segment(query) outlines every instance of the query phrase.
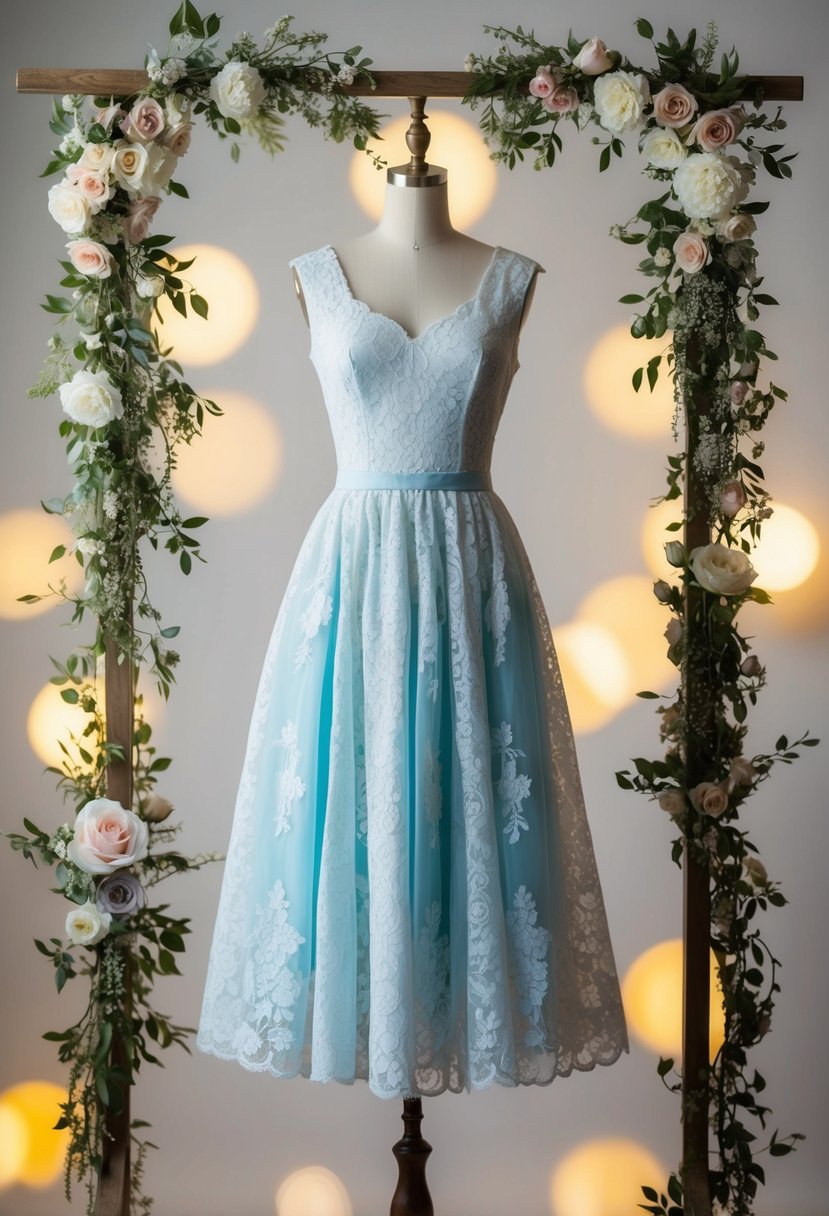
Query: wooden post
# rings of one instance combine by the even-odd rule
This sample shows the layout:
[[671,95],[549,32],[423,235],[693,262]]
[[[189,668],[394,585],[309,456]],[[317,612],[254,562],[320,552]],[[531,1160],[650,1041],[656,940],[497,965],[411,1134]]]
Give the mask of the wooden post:
[[394,1145],[393,1152],[399,1166],[399,1178],[390,1209],[390,1216],[433,1216],[434,1211],[425,1175],[426,1163],[433,1147],[422,1137],[420,1125],[422,1120],[422,1103],[419,1097],[404,1098],[404,1111],[402,1117],[404,1124],[404,1137]]
[[[108,640],[105,657],[106,741],[118,744],[123,750],[125,760],[112,763],[107,770],[107,796],[128,809],[132,807],[134,708],[134,669],[132,660],[127,658],[119,664],[117,645]],[[131,1153],[130,1122],[130,1085],[122,1085],[122,1109],[108,1114],[102,1145],[102,1159],[95,1205],[95,1216],[130,1216]],[[111,1046],[111,1064],[126,1069],[127,1063],[122,1038],[116,1035]],[[131,1003],[131,976],[128,968],[125,973],[125,1009],[129,1011]]]
[[[710,973],[710,878],[708,867],[686,843],[683,858],[684,875],[683,1038],[682,1061],[682,1177],[686,1216],[711,1216],[709,1177],[709,1084],[710,1062],[709,1031]],[[685,785],[688,790],[707,778],[715,749],[714,710],[717,692],[705,675],[704,655],[707,649],[704,627],[700,622],[704,592],[686,584],[685,601],[686,644],[683,665],[683,684],[686,720]],[[699,389],[686,405],[685,488],[685,553],[710,542],[707,493],[694,461],[700,432],[696,419],[707,414],[711,403]],[[690,337],[686,354],[687,365],[696,372],[700,358],[699,339]]]

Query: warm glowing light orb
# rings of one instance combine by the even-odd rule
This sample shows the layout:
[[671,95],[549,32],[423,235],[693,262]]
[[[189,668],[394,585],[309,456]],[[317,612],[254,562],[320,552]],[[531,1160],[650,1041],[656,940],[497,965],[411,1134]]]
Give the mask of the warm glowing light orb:
[[[670,435],[674,406],[672,381],[669,377],[665,355],[670,348],[671,336],[669,332],[660,339],[633,339],[627,325],[619,325],[609,331],[595,344],[586,361],[583,382],[588,404],[602,422],[613,430],[637,439],[664,438]],[[663,356],[653,394],[649,389],[646,373],[638,393],[634,390],[631,378],[636,368],[647,365],[648,360],[659,353]]]
[[655,1189],[664,1188],[667,1171],[652,1153],[636,1141],[623,1138],[604,1138],[585,1142],[574,1149],[553,1169],[550,1182],[550,1202],[552,1216],[630,1216],[639,1210],[638,1204],[644,1201],[641,1186],[648,1185]]
[[222,389],[202,394],[217,403],[225,413],[220,417],[207,417],[202,435],[180,451],[177,468],[173,471],[173,483],[177,493],[191,505],[211,516],[231,516],[251,509],[266,497],[276,482],[282,466],[282,445],[280,432],[274,419],[261,404],[246,394]]
[[27,1123],[21,1110],[14,1104],[0,1097],[0,1189],[4,1189],[17,1182],[27,1157],[29,1144],[29,1135]]
[[160,298],[159,307],[163,320],[159,333],[162,348],[173,347],[173,358],[189,366],[204,366],[218,363],[233,354],[247,341],[255,326],[259,311],[259,294],[255,278],[246,263],[237,254],[215,245],[195,244],[173,248],[172,253],[180,262],[196,258],[193,266],[179,275],[185,284],[191,285],[208,302],[208,315],[206,319],[194,314],[189,306],[186,319],[177,313],[165,297]]
[[604,726],[624,704],[631,678],[628,661],[621,646],[611,632],[600,625],[582,620],[574,620],[561,625],[552,631],[574,731],[578,733],[586,733]]
[[[61,1174],[69,1137],[68,1129],[55,1130],[54,1125],[63,1114],[59,1104],[67,1099],[66,1091],[60,1086],[46,1081],[27,1081],[8,1089],[0,1095],[0,1108],[17,1114],[25,1128],[25,1153],[15,1172],[15,1181],[34,1188],[49,1187]],[[0,1134],[2,1154],[5,1159],[6,1147]]]
[[675,682],[678,670],[667,659],[667,643],[663,634],[671,614],[654,598],[652,581],[645,576],[631,575],[617,577],[598,585],[582,600],[577,613],[577,619],[603,628],[614,638],[626,657],[628,680],[622,699],[630,702],[640,690],[656,690]]
[[662,578],[672,581],[677,581],[677,571],[668,563],[665,553],[665,545],[673,540],[683,540],[682,529],[670,532],[666,530],[668,524],[683,520],[683,508],[681,498],[668,501],[662,501],[647,509],[644,517],[640,535],[641,541],[641,549],[645,562],[655,579]]
[[[427,156],[430,162],[447,168],[449,172],[448,194],[452,224],[460,229],[469,228],[486,212],[494,196],[497,182],[496,169],[477,126],[462,115],[428,106],[428,124],[432,137]],[[386,172],[377,170],[364,152],[356,152],[351,160],[350,181],[352,192],[365,213],[374,220],[379,220],[383,212],[386,183]],[[405,163],[410,159],[404,136],[411,122],[408,114],[391,120],[380,128],[384,143],[373,145],[392,166]]]
[[[27,736],[33,751],[46,765],[60,767],[67,758],[59,746],[58,739],[63,743],[74,762],[81,763],[77,748],[70,740],[70,733],[80,738],[90,719],[79,704],[69,704],[61,698],[61,687],[48,683],[41,688],[32,701],[27,718]],[[81,740],[86,751],[94,753],[92,740]],[[103,709],[103,698],[99,687],[99,703]],[[75,687],[65,684],[63,688]]]
[[49,558],[56,547],[62,544],[68,548],[75,542],[70,528],[60,516],[49,515],[40,510],[21,509],[0,514],[0,553],[2,557],[0,568],[0,618],[18,620],[33,617],[63,603],[59,597],[51,597],[38,603],[30,604],[16,602],[20,595],[45,593],[50,583],[56,587],[64,577],[69,592],[79,592],[84,580],[83,571],[74,556],[69,554],[49,565]]
[[750,556],[752,563],[759,573],[757,584],[771,593],[791,590],[806,581],[816,568],[820,554],[820,542],[817,530],[803,514],[794,508],[776,500],[772,502],[773,513],[770,518],[762,522],[760,539]]
[[[622,987],[623,1002],[628,1023],[640,1041],[666,1058],[680,1058],[682,1049],[682,988],[683,944],[680,938],[659,943],[645,951],[632,963],[623,980]],[[710,1053],[712,1060],[724,1040],[724,1014],[715,955],[711,952],[711,987],[709,1021]]]
[[297,1170],[288,1175],[279,1186],[275,1198],[277,1216],[352,1216],[352,1206],[345,1186],[336,1174],[321,1166],[308,1166]]

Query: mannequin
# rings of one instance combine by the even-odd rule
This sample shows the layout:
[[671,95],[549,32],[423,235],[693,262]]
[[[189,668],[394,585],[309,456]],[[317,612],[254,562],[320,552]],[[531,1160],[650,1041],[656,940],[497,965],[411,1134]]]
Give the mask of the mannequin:
[[[455,230],[450,220],[446,169],[423,161],[429,137],[421,118],[413,104],[413,124],[406,137],[413,154],[410,164],[388,169],[384,211],[378,227],[334,250],[354,298],[398,323],[413,340],[431,324],[455,311],[461,304],[473,297],[494,253],[493,247]],[[308,318],[299,278],[293,270],[294,285],[307,323]],[[521,323],[525,320],[535,288],[535,278],[527,291]]]

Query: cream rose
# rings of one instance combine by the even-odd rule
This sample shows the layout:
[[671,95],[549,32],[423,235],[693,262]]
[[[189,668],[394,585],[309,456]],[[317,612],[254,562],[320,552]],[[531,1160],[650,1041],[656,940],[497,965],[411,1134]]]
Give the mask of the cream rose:
[[657,800],[659,807],[672,817],[677,817],[682,814],[685,809],[685,797],[679,789],[670,789],[664,791],[658,795]]
[[716,152],[736,140],[745,120],[745,115],[740,107],[733,107],[709,111],[697,118],[688,140],[698,143],[705,151]]
[[716,818],[722,815],[728,807],[728,795],[726,790],[720,783],[703,782],[692,788],[689,792],[692,801],[699,811]]
[[73,186],[64,182],[51,187],[48,193],[48,209],[51,216],[67,234],[81,233],[89,220],[90,211],[87,199]]
[[589,76],[597,76],[607,71],[612,65],[613,61],[603,40],[596,38],[589,38],[573,60],[573,66]]
[[719,218],[745,197],[747,189],[738,165],[733,159],[717,153],[703,152],[689,155],[677,169],[673,181],[673,190],[684,212],[691,218]]
[[562,85],[557,85],[552,93],[542,99],[542,107],[553,113],[566,113],[578,109],[580,103],[578,94],[575,88]]
[[249,118],[263,103],[267,95],[264,83],[258,70],[249,64],[237,61],[229,61],[211,81],[209,90],[210,96],[221,113],[226,117],[242,120]]
[[82,369],[77,371],[70,381],[61,385],[59,390],[63,411],[78,424],[94,427],[104,426],[115,418],[121,417],[123,409],[120,391],[104,371],[94,372]]
[[542,99],[547,97],[554,91],[558,84],[558,80],[549,67],[541,66],[536,69],[536,74],[529,83],[529,91],[531,95]]
[[161,201],[158,196],[142,196],[132,200],[123,218],[123,224],[124,234],[128,243],[135,244],[146,238],[149,232],[150,224],[160,205]]
[[671,170],[676,169],[686,158],[688,154],[687,149],[675,131],[659,127],[654,127],[647,131],[642,141],[641,151],[647,162],[657,168]]
[[98,798],[86,803],[75,819],[74,837],[67,846],[67,857],[81,869],[89,873],[109,873],[120,867],[131,865],[146,856],[148,848],[149,829],[142,819],[113,800]]
[[696,548],[690,553],[689,564],[699,584],[708,591],[718,595],[737,595],[746,591],[757,577],[757,572],[753,567],[747,555],[740,549],[727,547],[717,542]]
[[739,756],[732,759],[729,770],[729,778],[733,785],[750,785],[758,773],[752,762],[743,756]]
[[157,793],[153,792],[148,797],[144,806],[143,813],[145,819],[151,822],[160,822],[166,819],[172,812],[174,808],[172,802]]
[[759,887],[765,886],[768,882],[768,873],[766,867],[760,859],[752,856],[744,858],[743,866],[748,880],[752,885]]
[[75,187],[86,201],[89,208],[90,214],[95,214],[104,208],[112,195],[112,190],[109,179],[109,173],[105,170],[101,172],[76,166]]
[[165,112],[168,124],[173,127],[190,120],[191,114],[191,101],[184,93],[173,93],[165,100]]
[[711,255],[707,242],[699,234],[690,232],[683,232],[675,240],[673,248],[676,264],[681,271],[690,274],[695,274],[711,261]]
[[121,125],[124,133],[128,141],[135,142],[147,143],[159,136],[165,125],[165,117],[163,109],[157,101],[149,97],[143,97],[136,102]]
[[170,149],[161,144],[152,144],[147,146],[148,160],[142,176],[142,184],[141,193],[147,195],[157,195],[166,187],[177,164],[177,157]]
[[109,912],[100,910],[94,900],[88,900],[83,904],[78,906],[67,914],[65,925],[66,932],[73,944],[89,946],[93,945],[104,937],[109,931],[113,914]]
[[749,238],[756,229],[756,222],[751,214],[744,212],[739,212],[719,222],[716,228],[717,235],[724,241],[737,241]]
[[90,143],[85,145],[78,164],[97,173],[107,173],[111,166],[114,154],[112,145],[105,143]]
[[653,104],[654,116],[659,123],[666,127],[674,128],[681,127],[690,122],[698,107],[697,99],[683,86],[677,83],[670,83],[653,96]]
[[650,98],[650,89],[645,77],[620,70],[598,78],[594,86],[594,103],[601,124],[605,129],[617,134],[636,128],[641,122],[644,109]]
[[148,156],[147,149],[141,144],[131,144],[120,140],[115,146],[112,170],[119,185],[129,193],[136,194],[141,190],[143,177],[148,163]]
[[176,158],[181,157],[189,150],[193,125],[190,121],[184,121],[170,128],[164,137],[163,143]]
[[105,246],[96,241],[88,239],[81,239],[68,242],[66,247],[73,266],[81,273],[90,277],[103,279],[110,276],[115,264],[113,255]]
[[672,617],[664,631],[665,638],[671,648],[676,646],[682,641],[683,628],[682,623],[678,617]]

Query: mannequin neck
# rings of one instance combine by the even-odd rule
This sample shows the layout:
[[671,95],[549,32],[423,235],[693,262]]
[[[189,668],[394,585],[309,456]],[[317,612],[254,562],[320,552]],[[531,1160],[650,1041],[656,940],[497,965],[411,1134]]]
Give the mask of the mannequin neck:
[[456,234],[452,226],[449,213],[447,183],[418,187],[399,186],[388,182],[386,188],[384,212],[375,232],[383,239],[395,244],[411,247],[416,246],[421,247],[446,240]]

